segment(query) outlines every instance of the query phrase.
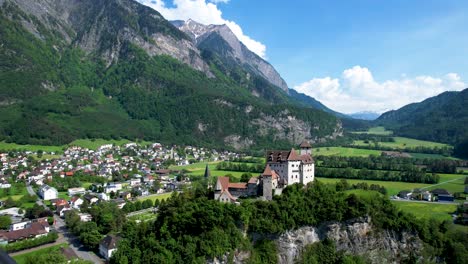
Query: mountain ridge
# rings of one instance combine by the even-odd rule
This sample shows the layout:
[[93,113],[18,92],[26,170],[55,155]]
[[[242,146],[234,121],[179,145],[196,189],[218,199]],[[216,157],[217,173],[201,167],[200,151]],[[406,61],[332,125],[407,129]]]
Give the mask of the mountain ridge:
[[230,49],[223,54],[224,56],[228,56],[235,60],[241,65],[247,66],[251,71],[262,76],[272,84],[280,88],[288,94],[288,87],[286,83],[272,65],[251,51],[240,41],[237,38],[227,25],[205,25],[197,22],[191,19],[185,21],[181,20],[171,21],[171,23],[190,36],[198,48],[214,47],[212,46],[216,45],[212,43],[213,34],[216,34],[224,40]]
[[378,119],[374,121],[375,124],[382,125],[400,135],[425,140],[434,141],[451,144],[456,144],[464,140],[468,139],[468,132],[465,124],[468,124],[468,110],[465,105],[468,105],[468,88],[458,92],[452,91],[444,92],[436,96],[428,98],[418,103],[413,103],[396,110],[389,111],[382,114]]
[[[207,47],[201,50],[194,46],[190,38],[167,21],[155,11],[136,2],[128,0],[79,1],[51,0],[28,1],[24,0],[1,0],[0,23],[0,140],[26,144],[62,145],[78,138],[107,138],[152,139],[171,144],[191,144],[241,149],[264,148],[269,146],[288,147],[306,139],[316,143],[330,140],[342,135],[341,122],[336,117],[318,110],[298,106],[284,91],[230,58],[226,58]],[[213,33],[212,41],[220,41],[222,49],[228,46],[220,36]],[[200,61],[200,67],[193,66]]]

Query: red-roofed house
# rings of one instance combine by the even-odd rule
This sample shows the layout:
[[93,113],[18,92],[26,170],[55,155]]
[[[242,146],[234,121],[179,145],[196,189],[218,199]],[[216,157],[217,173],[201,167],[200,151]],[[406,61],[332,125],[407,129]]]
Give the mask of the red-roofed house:
[[248,190],[247,183],[230,183],[229,177],[218,177],[217,182],[215,188],[215,200],[218,200],[222,202],[234,202],[236,201],[238,197],[244,196],[248,196]]

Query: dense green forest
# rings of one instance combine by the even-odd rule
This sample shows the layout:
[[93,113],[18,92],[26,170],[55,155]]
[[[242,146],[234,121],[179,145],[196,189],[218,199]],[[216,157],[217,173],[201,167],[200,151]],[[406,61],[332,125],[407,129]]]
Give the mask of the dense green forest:
[[[221,203],[208,199],[209,195],[201,190],[175,195],[160,204],[158,214],[154,223],[148,222],[137,224],[132,221],[125,223],[120,234],[123,238],[118,249],[111,259],[111,263],[205,263],[207,259],[232,254],[235,250],[251,251],[250,263],[275,263],[275,245],[267,240],[252,240],[252,236],[274,237],[286,231],[308,225],[316,226],[327,221],[342,221],[370,215],[376,233],[380,230],[406,231],[417,235],[425,242],[424,258],[440,257],[448,263],[462,263],[468,255],[466,234],[455,231],[451,223],[440,223],[434,220],[419,220],[413,216],[397,210],[388,199],[380,195],[376,195],[368,199],[361,198],[353,194],[348,195],[343,192],[343,184],[327,185],[316,182],[306,188],[296,185],[287,187],[281,196],[275,196],[271,202],[245,200],[239,205]],[[306,261],[318,258],[323,255],[332,256],[329,263],[341,263],[342,259],[353,260],[345,263],[363,263],[362,257],[352,256],[335,250],[333,243],[324,241],[306,248],[299,263],[317,263]],[[403,259],[400,261],[409,261],[412,259]]]

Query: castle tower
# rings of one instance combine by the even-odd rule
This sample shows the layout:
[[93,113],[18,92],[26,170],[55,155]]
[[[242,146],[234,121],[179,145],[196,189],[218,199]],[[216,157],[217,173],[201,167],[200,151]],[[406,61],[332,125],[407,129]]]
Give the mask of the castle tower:
[[300,149],[301,149],[300,153],[301,155],[305,155],[307,154],[312,155],[312,147],[310,143],[308,142],[310,141],[304,140],[300,145]]
[[272,178],[273,174],[269,165],[267,164],[264,171],[262,175],[263,189],[263,198],[268,201],[272,200],[273,194],[273,187]]
[[204,174],[204,178],[207,184],[207,187],[208,189],[212,188],[211,179],[211,175],[208,164],[207,163]]

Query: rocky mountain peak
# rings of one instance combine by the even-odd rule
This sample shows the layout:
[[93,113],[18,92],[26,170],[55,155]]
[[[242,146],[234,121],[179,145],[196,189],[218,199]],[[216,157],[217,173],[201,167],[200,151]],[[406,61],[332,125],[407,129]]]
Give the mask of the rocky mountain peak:
[[[289,93],[287,84],[286,83],[272,65],[251,51],[243,44],[226,24],[218,25],[205,25],[190,19],[184,22],[180,21],[171,21],[172,24],[189,36],[197,47],[201,49],[206,49],[217,52],[222,57],[232,59],[243,68],[247,67],[249,71],[259,75],[266,79],[270,83],[278,87],[285,92]],[[221,46],[220,39],[226,44],[224,48]]]

